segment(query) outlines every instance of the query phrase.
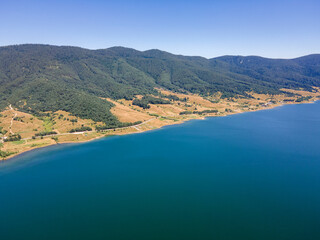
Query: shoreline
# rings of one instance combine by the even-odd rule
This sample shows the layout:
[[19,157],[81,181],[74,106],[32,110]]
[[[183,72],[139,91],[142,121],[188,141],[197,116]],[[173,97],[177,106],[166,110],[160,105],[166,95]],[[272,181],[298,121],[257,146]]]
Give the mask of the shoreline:
[[308,102],[294,103],[285,103],[277,105],[275,105],[263,108],[249,111],[237,112],[232,112],[224,115],[218,116],[202,116],[198,118],[191,118],[183,120],[178,121],[178,122],[165,125],[162,126],[154,129],[145,130],[138,132],[126,133],[122,134],[108,135],[99,136],[88,140],[79,141],[75,142],[75,141],[58,142],[44,146],[40,146],[35,148],[26,150],[18,153],[15,153],[11,155],[6,158],[0,160],[1,161],[14,160],[12,159],[20,157],[23,155],[30,152],[35,151],[49,147],[56,146],[56,145],[79,144],[85,143],[97,140],[114,136],[119,136],[132,134],[136,134],[148,132],[154,130],[159,130],[164,127],[167,126],[172,126],[177,124],[181,124],[192,120],[205,120],[206,118],[219,117],[225,117],[239,114],[248,113],[266,110],[270,110],[275,109],[275,108],[289,105],[308,104],[316,103],[319,99],[316,100]]

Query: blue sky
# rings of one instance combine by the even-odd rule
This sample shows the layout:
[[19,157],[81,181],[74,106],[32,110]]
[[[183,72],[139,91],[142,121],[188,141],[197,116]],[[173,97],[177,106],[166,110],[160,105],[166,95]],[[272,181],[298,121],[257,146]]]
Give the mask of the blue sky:
[[123,46],[143,50],[156,48],[178,54],[203,56],[209,58],[224,55],[257,55],[275,58],[290,58],[315,53],[320,53],[320,0],[270,0],[266,1],[258,0],[214,0],[210,1],[204,0],[164,0],[160,1],[132,0],[105,1],[99,0],[78,1],[72,0],[41,1],[37,0],[0,0],[0,46],[27,43],[41,43],[59,45],[70,45],[83,47],[91,49],[106,48],[113,46]]

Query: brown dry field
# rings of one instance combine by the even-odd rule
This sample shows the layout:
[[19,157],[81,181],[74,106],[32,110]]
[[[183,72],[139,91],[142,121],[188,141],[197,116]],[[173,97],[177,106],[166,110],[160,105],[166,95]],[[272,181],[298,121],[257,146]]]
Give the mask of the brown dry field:
[[[8,108],[2,112],[0,116],[0,127],[8,131],[4,136],[9,136],[11,120],[15,114],[23,121],[13,120],[12,131],[21,135],[24,140],[16,142],[5,142],[0,144],[0,150],[14,153],[9,158],[26,151],[59,143],[85,142],[105,136],[138,133],[162,127],[167,125],[178,124],[191,119],[200,119],[209,116],[221,116],[249,111],[254,111],[272,108],[284,104],[283,100],[290,99],[296,99],[302,96],[308,96],[312,97],[309,102],[314,101],[320,98],[320,89],[315,89],[314,93],[300,90],[282,89],[284,91],[299,95],[289,97],[283,94],[275,95],[248,93],[254,98],[243,98],[221,99],[221,94],[218,93],[212,96],[206,98],[193,94],[186,94],[176,93],[161,89],[157,89],[163,94],[168,95],[174,95],[180,98],[187,98],[187,102],[181,101],[172,101],[171,104],[159,104],[155,105],[151,104],[149,109],[144,109],[138,106],[132,105],[132,101],[123,99],[117,100],[106,99],[115,105],[110,111],[122,122],[130,122],[143,121],[140,125],[124,128],[99,132],[94,131],[77,134],[72,134],[68,133],[71,129],[83,126],[89,126],[94,130],[95,125],[99,125],[103,123],[95,123],[91,120],[78,118],[67,112],[59,111],[51,114],[53,120],[48,120],[40,119],[32,115]],[[36,133],[47,130],[48,129],[58,132],[57,141],[50,136],[46,136],[41,139],[31,139]],[[205,110],[218,110],[218,112],[204,115],[193,114],[183,115],[178,114],[183,111],[202,111]],[[72,119],[77,119],[77,122],[71,122]],[[296,103],[292,101],[285,104]],[[270,101],[274,102],[271,105]]]
[[115,115],[121,122],[128,122],[132,123],[138,121],[145,121],[150,119],[151,118],[152,118],[149,114],[141,112],[139,112],[122,103],[121,101],[117,101],[110,99],[106,99],[116,105],[111,109],[111,113]]

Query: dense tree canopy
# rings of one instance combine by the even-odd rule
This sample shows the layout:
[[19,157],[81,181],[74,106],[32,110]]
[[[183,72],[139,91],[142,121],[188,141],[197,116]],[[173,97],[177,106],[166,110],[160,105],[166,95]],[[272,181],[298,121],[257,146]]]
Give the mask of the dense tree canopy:
[[[100,50],[90,50],[74,47],[63,47],[44,45],[17,45],[17,46],[0,47],[0,110],[11,104],[20,110],[39,115],[41,112],[63,110],[69,112],[78,117],[91,119],[97,122],[104,122],[108,126],[119,126],[119,122],[110,112],[110,108],[114,105],[103,98],[121,99],[119,98],[134,99],[136,95],[144,95],[143,101],[148,104],[153,102],[145,96],[158,95],[155,87],[165,88],[173,91],[197,93],[206,96],[220,91],[224,97],[239,95],[246,96],[246,92],[253,91],[260,93],[280,93],[282,88],[302,88],[310,91],[312,86],[320,86],[320,55],[312,55],[300,58],[288,60],[270,59],[254,57],[228,56],[210,59],[180,56],[157,50],[151,50],[143,52],[125,48],[118,47]],[[175,101],[175,97],[169,95],[167,99]]]

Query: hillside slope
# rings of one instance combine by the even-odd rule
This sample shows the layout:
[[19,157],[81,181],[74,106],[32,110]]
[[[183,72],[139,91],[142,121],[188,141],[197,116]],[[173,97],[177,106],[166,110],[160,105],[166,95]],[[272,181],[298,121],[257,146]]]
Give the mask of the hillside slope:
[[158,94],[155,88],[163,88],[179,92],[189,92],[206,96],[220,92],[223,97],[231,97],[237,95],[248,96],[246,92],[277,94],[284,88],[311,90],[314,85],[320,87],[320,55],[312,55],[300,58],[289,60],[269,59],[258,57],[227,56],[210,59],[180,56],[157,50],[151,50],[142,52],[131,49],[119,47],[99,50],[91,50],[75,47],[62,47],[46,45],[17,45],[17,46],[0,47],[0,109],[4,109],[10,104],[17,109],[37,115],[43,112],[63,110],[81,118],[91,119],[97,122],[104,122],[109,125],[117,126],[119,122],[115,116],[111,114],[110,110],[113,104],[103,99],[132,99],[137,95]]

